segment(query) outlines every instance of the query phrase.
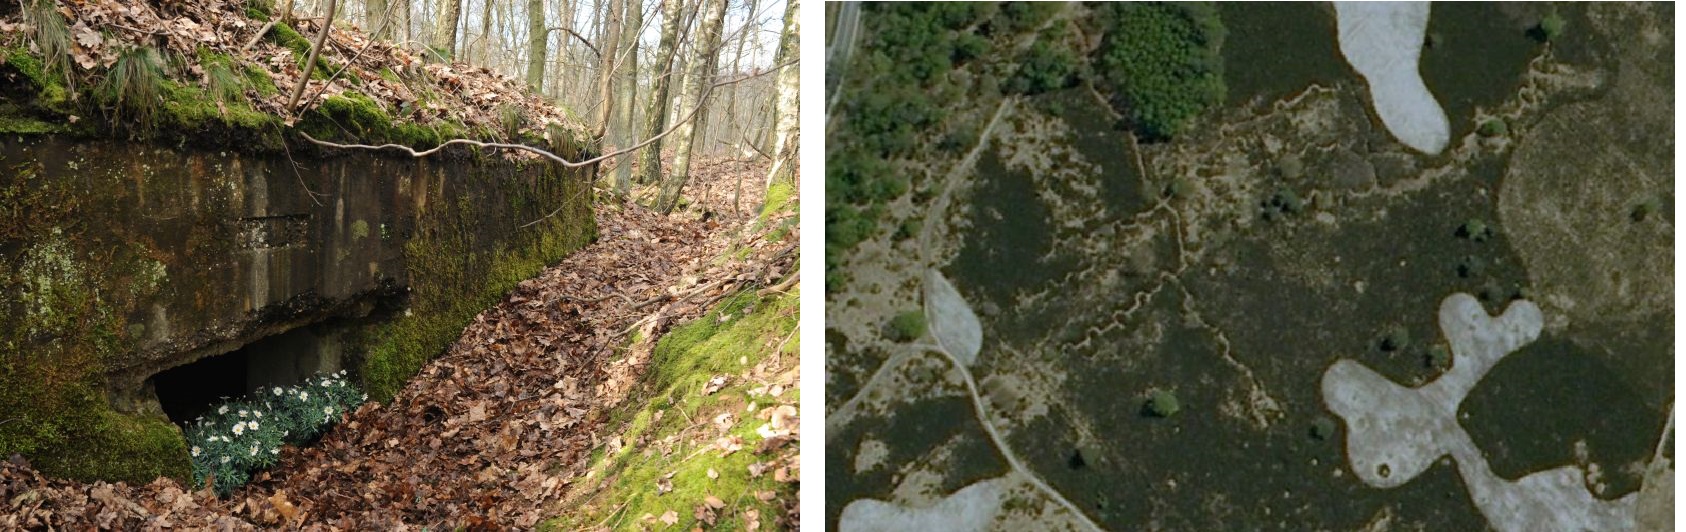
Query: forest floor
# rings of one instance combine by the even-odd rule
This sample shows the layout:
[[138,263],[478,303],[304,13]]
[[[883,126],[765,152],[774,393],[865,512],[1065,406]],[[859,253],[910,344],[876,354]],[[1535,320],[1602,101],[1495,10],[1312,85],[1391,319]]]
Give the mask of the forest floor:
[[[45,478],[17,456],[0,463],[0,528],[265,528],[488,529],[548,527],[591,528],[673,525],[681,520],[711,525],[734,511],[745,529],[795,527],[798,472],[796,367],[795,346],[795,198],[773,198],[781,204],[760,213],[766,165],[719,158],[699,160],[692,177],[697,205],[672,217],[614,203],[597,207],[599,240],[521,284],[500,303],[478,315],[449,349],[427,365],[389,404],[364,404],[308,448],[284,448],[280,463],[225,499],[165,477],[142,486]],[[708,339],[739,314],[782,341],[727,346],[733,360],[719,364],[673,364],[662,353],[690,354],[696,342],[665,341],[665,335]],[[653,485],[625,489],[649,463],[678,466],[704,455],[708,480],[628,509],[628,493],[673,491],[674,474],[658,475]],[[671,407],[683,416],[710,415],[652,442],[658,431],[645,431]],[[729,190],[742,179],[744,212],[735,215]],[[744,467],[724,468],[723,457],[747,461]],[[716,482],[735,491],[715,494],[708,486]],[[764,337],[721,335],[714,342]],[[715,415],[729,403],[738,414]],[[712,397],[701,405],[692,396]]]

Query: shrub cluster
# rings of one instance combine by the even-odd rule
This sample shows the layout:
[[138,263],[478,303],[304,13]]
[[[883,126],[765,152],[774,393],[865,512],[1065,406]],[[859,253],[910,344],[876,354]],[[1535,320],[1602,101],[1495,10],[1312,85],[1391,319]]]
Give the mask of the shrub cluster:
[[1120,2],[1101,5],[1096,9],[1106,33],[1098,53],[1098,73],[1114,93],[1131,127],[1148,139],[1165,139],[1183,131],[1192,119],[1210,106],[1220,104],[1225,96],[1226,88],[1223,81],[1221,49],[1226,31],[1214,6],[1209,3]]
[[203,487],[208,481],[219,494],[225,495],[248,481],[252,473],[274,464],[283,444],[299,445],[309,442],[367,399],[366,395],[348,381],[343,370],[331,375],[318,375],[296,386],[261,388],[247,396],[225,402],[189,425],[185,431],[191,457],[194,487]]
[[[842,255],[879,231],[884,203],[907,193],[911,187],[908,174],[896,171],[890,161],[910,155],[920,134],[943,125],[948,115],[943,102],[962,100],[961,89],[951,83],[946,75],[956,67],[990,52],[989,33],[1009,31],[1039,19],[1044,20],[1061,6],[1055,4],[1036,5],[950,2],[942,3],[867,3],[862,18],[872,22],[872,29],[855,48],[835,114],[843,118],[841,126],[829,135],[827,153],[825,210],[827,291],[835,290]],[[958,150],[963,139],[955,138],[952,146]]]

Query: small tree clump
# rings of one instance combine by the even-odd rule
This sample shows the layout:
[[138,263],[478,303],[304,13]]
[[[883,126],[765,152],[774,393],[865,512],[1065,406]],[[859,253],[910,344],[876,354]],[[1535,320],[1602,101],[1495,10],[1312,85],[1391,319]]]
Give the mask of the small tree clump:
[[1566,25],[1566,20],[1556,12],[1546,14],[1531,31],[1533,37],[1537,40],[1543,43],[1555,40],[1562,35]]
[[1326,416],[1319,416],[1312,424],[1309,432],[1311,437],[1317,440],[1324,441],[1330,440],[1334,437],[1337,427],[1335,422],[1330,418]]
[[1387,328],[1378,339],[1377,345],[1382,351],[1393,352],[1405,349],[1410,344],[1410,338],[1407,329],[1400,325],[1392,325]]
[[1486,261],[1480,257],[1471,255],[1463,257],[1460,261],[1456,269],[1458,276],[1462,278],[1470,278],[1479,276],[1485,272],[1486,265]]
[[1635,205],[1630,212],[1630,218],[1635,222],[1643,222],[1652,215],[1662,210],[1662,202],[1660,198],[1655,196],[1651,196],[1640,202]]
[[1445,370],[1450,368],[1453,360],[1450,351],[1445,345],[1439,344],[1435,344],[1429,348],[1424,358],[1424,362],[1427,367],[1431,369]]
[[927,323],[924,312],[920,310],[910,310],[899,314],[892,318],[888,326],[889,338],[897,342],[910,342],[924,335],[927,328]]
[[1155,417],[1168,418],[1180,411],[1180,402],[1172,392],[1165,390],[1160,390],[1156,389],[1149,393],[1147,402],[1145,406],[1147,413]]
[[1483,242],[1492,236],[1492,229],[1482,220],[1473,218],[1458,227],[1456,236],[1476,242]]
[[1485,137],[1499,137],[1508,135],[1508,126],[1505,120],[1501,118],[1490,118],[1482,123],[1478,129],[1478,133]]
[[1276,171],[1279,177],[1286,179],[1296,179],[1302,176],[1304,168],[1303,163],[1300,157],[1296,155],[1291,154],[1285,156],[1277,162]]
[[1192,189],[1192,184],[1186,177],[1178,177],[1171,180],[1164,188],[1162,192],[1163,196],[1169,198],[1180,198],[1187,197]]

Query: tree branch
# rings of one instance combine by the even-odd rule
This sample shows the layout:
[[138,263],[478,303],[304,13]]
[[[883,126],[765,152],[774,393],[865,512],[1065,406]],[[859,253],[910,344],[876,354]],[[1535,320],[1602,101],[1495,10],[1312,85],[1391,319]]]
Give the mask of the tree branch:
[[292,94],[286,108],[289,113],[293,112],[315,68],[318,57],[331,29],[333,19],[337,5],[337,0],[328,0],[325,20],[316,40],[312,47],[301,77]]
[[[391,149],[400,151],[417,158],[432,155],[453,144],[460,144],[484,148],[496,148],[520,150],[536,154],[569,168],[587,166],[620,155],[636,151],[670,134],[680,126],[692,120],[705,106],[699,106],[668,129],[635,145],[579,162],[569,161],[546,150],[522,144],[487,142],[461,138],[448,140],[431,149],[418,151],[408,146],[397,144],[370,145],[366,144],[345,144],[319,140],[302,131],[298,133],[306,140],[320,146],[343,149],[363,149],[374,150]],[[715,88],[738,83],[777,71],[782,67],[797,63],[799,60],[794,59],[766,71],[712,84],[703,94],[704,101]]]

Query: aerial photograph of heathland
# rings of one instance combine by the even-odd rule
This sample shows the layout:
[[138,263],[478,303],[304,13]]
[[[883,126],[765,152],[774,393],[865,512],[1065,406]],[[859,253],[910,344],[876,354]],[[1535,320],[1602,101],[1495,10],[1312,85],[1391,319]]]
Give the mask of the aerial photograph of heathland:
[[1670,3],[1217,2],[945,3],[828,2],[825,6],[825,515],[827,530],[1673,530],[1674,11]]

